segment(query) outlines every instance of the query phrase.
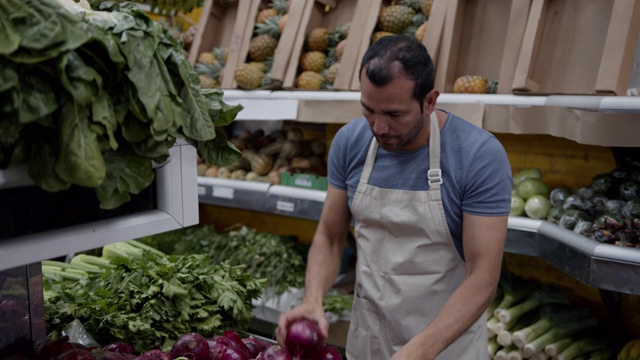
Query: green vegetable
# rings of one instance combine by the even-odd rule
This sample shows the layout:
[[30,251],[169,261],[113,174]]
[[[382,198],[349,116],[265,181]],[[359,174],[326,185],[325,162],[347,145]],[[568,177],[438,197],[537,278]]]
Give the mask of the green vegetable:
[[526,201],[531,197],[535,195],[540,195],[548,198],[550,193],[550,188],[542,179],[538,178],[526,178],[519,183],[516,188],[517,195],[521,197]]
[[544,313],[538,320],[526,327],[513,333],[513,340],[516,345],[521,348],[527,344],[545,333],[555,326],[561,323],[565,323],[571,321],[581,320],[587,318],[589,314],[589,310],[586,308],[575,308],[571,309],[561,309],[560,311],[553,313]]
[[350,312],[352,307],[353,301],[353,294],[336,294],[329,294],[325,295],[323,302],[323,307],[325,312],[330,312],[337,315],[340,315],[347,312]]
[[538,168],[532,167],[530,168],[526,168],[519,171],[514,175],[513,176],[513,180],[514,186],[518,186],[522,181],[528,178],[531,178],[542,179],[542,173],[540,169]]
[[585,355],[591,352],[603,349],[607,347],[607,342],[600,338],[583,338],[573,343],[558,354],[557,359],[560,360],[569,360],[574,359],[580,356]]
[[546,333],[524,346],[523,351],[525,357],[529,357],[536,353],[543,351],[547,345],[548,345],[564,338],[569,337],[583,330],[594,327],[598,324],[597,319],[584,319],[586,320],[581,320],[558,324]]
[[73,186],[94,188],[102,209],[113,209],[130,200],[131,194],[136,194],[150,185],[154,180],[153,162],[164,163],[177,138],[196,146],[199,156],[209,164],[228,165],[237,161],[241,154],[218,128],[232,122],[242,107],[226,105],[222,100],[222,91],[218,89],[200,90],[198,77],[184,56],[181,46],[165,27],[153,21],[135,6],[96,2],[93,10],[71,0],[0,0],[0,114],[0,160],[7,166],[27,163],[29,175],[36,185],[47,191],[61,191]]
[[111,265],[95,275],[86,271],[84,275],[60,270],[56,267],[43,266],[43,279],[45,295],[45,318],[52,337],[59,333],[71,321],[78,319],[98,342],[105,344],[116,341],[126,341],[131,343],[137,352],[143,352],[158,344],[165,348],[170,347],[173,341],[185,333],[196,332],[206,337],[212,337],[228,329],[244,330],[253,319],[252,301],[261,295],[264,280],[255,279],[245,271],[245,266],[232,266],[227,263],[213,265],[207,257],[202,255],[168,256],[140,249],[128,243],[111,244],[103,250]]
[[226,261],[232,265],[247,265],[246,271],[256,278],[266,279],[266,287],[278,295],[292,287],[300,288],[304,286],[306,264],[302,255],[306,249],[293,237],[282,236],[259,231],[243,226],[233,228],[225,233],[217,232],[213,226],[194,226],[139,239],[140,242],[161,247],[169,253],[177,255],[194,254],[205,254],[209,256],[214,264],[218,264]]
[[542,195],[532,195],[526,202],[524,206],[524,211],[529,218],[540,220],[541,219],[547,219],[548,215],[551,208],[551,203],[548,198]]
[[500,310],[497,315],[500,322],[507,324],[517,319],[524,314],[541,306],[547,304],[568,304],[568,301],[564,295],[564,294],[557,290],[539,289],[532,293],[523,301],[512,306],[507,309]]
[[562,186],[560,187],[554,188],[550,193],[549,198],[553,207],[561,207],[564,203],[567,198],[571,195],[571,190],[566,187]]

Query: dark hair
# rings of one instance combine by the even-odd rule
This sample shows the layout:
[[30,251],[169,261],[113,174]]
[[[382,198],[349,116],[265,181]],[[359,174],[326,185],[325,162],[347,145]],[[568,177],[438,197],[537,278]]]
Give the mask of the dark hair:
[[420,103],[421,111],[424,98],[434,88],[434,66],[431,58],[425,46],[413,37],[406,35],[395,35],[382,37],[369,47],[362,60],[359,72],[359,79],[361,76],[362,70],[366,68],[366,76],[375,86],[383,86],[387,84],[398,75],[393,64],[398,63],[402,69],[402,74],[406,76],[414,82],[414,86],[413,97]]

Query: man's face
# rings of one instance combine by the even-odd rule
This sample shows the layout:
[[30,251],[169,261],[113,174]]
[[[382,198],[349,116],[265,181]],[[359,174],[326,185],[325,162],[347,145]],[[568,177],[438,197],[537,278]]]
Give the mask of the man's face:
[[370,82],[364,70],[361,75],[361,102],[363,114],[379,144],[379,146],[388,151],[411,151],[419,148],[428,142],[428,127],[425,127],[425,116],[421,111],[419,102],[413,98],[414,82],[402,75],[398,76],[386,85],[379,88]]

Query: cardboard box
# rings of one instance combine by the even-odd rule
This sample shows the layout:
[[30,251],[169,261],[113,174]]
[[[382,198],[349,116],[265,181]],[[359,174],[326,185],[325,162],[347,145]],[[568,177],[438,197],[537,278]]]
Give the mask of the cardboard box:
[[640,5],[638,0],[582,0],[578,3],[571,0],[532,0],[531,6],[514,79],[513,92],[527,94],[586,94],[605,93],[622,95],[626,94],[629,75],[632,69],[632,64],[640,23]]
[[284,72],[283,89],[293,89],[299,72],[299,60],[304,51],[304,44],[307,35],[313,28],[324,27],[331,31],[340,25],[350,23],[350,29],[340,63],[339,69],[333,86],[335,90],[350,90],[349,83],[357,61],[357,49],[361,41],[361,36],[363,32],[355,18],[369,7],[369,1],[359,0],[312,0],[307,1],[293,1],[291,7],[292,12],[295,6],[299,8],[295,11],[300,11],[301,15],[297,30],[297,34],[290,53],[290,60]]
[[230,47],[232,40],[235,25],[238,21],[243,22],[247,15],[240,11],[239,0],[230,0],[225,7],[218,4],[214,4],[213,0],[205,0],[201,14],[198,22],[197,31],[190,49],[188,60],[192,65],[195,64],[197,57],[203,52],[210,51],[215,47]]
[[520,46],[529,9],[530,0],[450,0],[446,1],[436,0],[433,6],[426,34],[423,42],[432,56],[436,70],[435,81],[435,88],[443,92],[452,92],[454,83],[457,78],[464,75],[481,75],[489,79],[498,81],[498,92],[503,93],[511,92],[511,86]]

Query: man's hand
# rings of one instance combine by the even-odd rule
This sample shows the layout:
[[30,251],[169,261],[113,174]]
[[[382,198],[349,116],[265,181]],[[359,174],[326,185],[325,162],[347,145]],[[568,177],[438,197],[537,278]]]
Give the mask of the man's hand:
[[292,309],[291,311],[284,313],[280,316],[278,325],[275,331],[276,338],[280,346],[284,348],[285,346],[284,341],[289,324],[296,319],[306,318],[317,323],[325,339],[328,337],[329,326],[322,304],[316,304],[309,302],[307,303],[303,302],[302,304]]

